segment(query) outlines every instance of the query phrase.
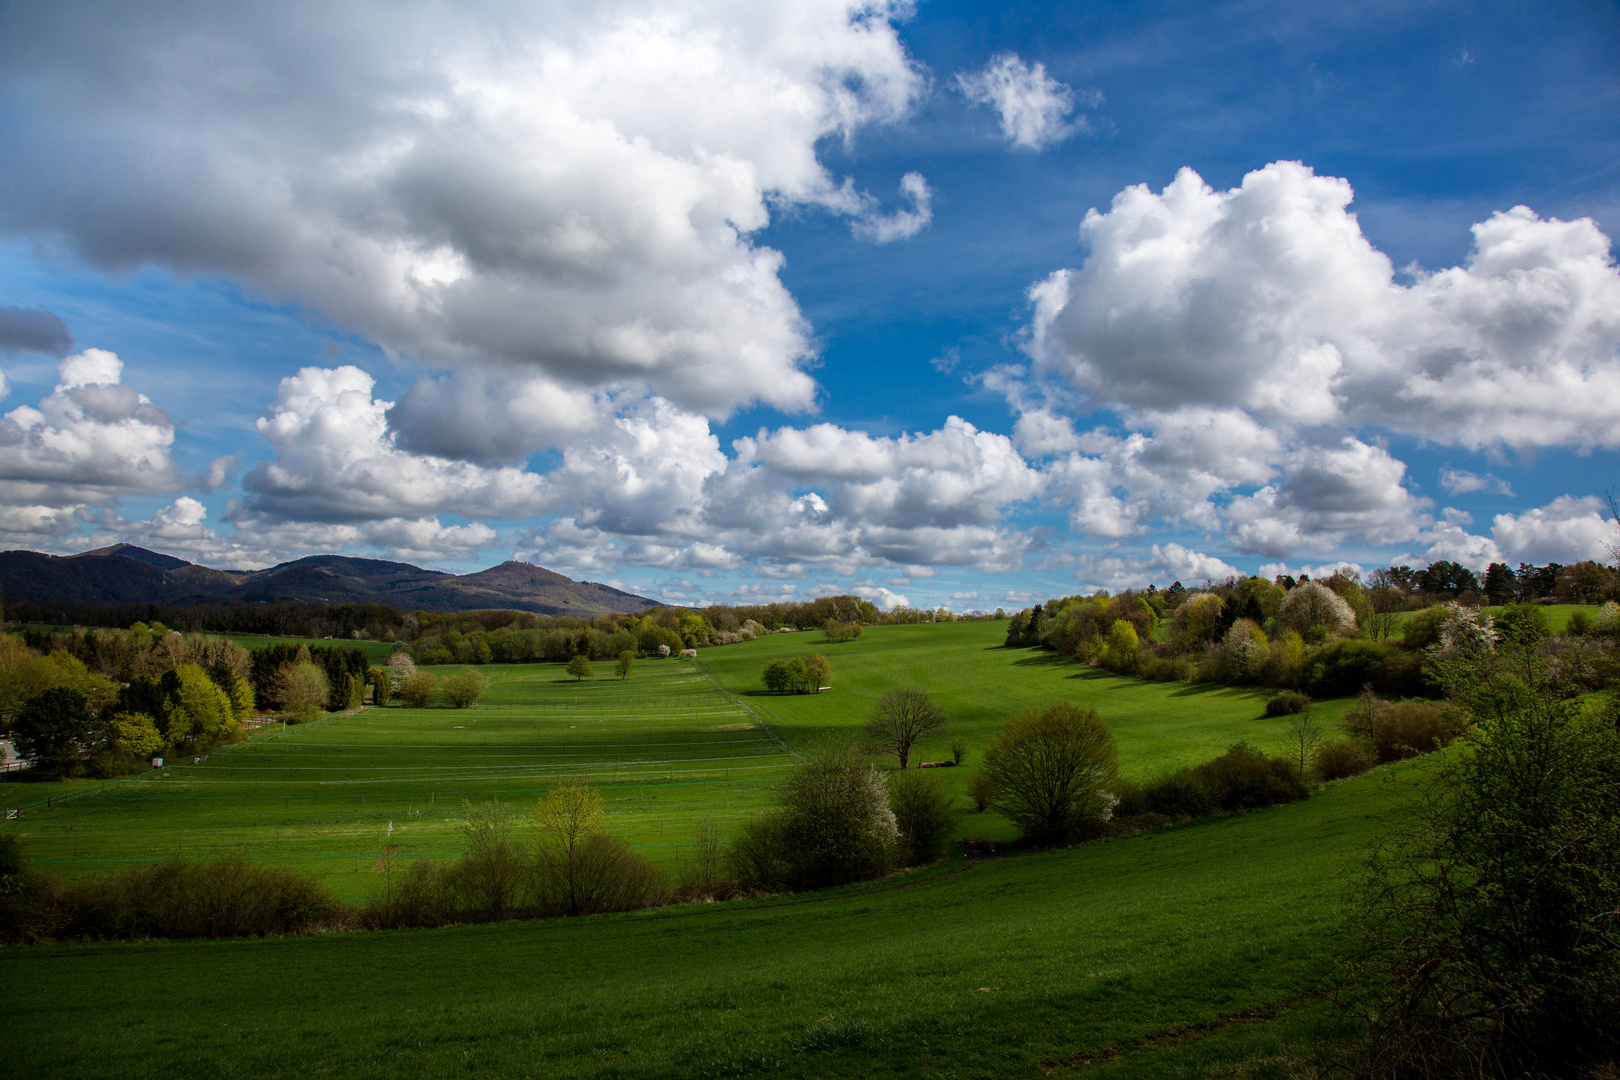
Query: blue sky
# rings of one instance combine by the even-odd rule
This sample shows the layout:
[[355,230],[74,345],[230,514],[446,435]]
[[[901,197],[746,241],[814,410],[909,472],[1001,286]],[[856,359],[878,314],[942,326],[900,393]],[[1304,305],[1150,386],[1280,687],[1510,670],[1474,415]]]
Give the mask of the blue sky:
[[0,262],[0,544],[64,553],[126,540],[213,565],[250,567],[322,551],[377,555],[463,572],[515,556],[678,603],[859,592],[883,604],[985,608],[1076,591],[1336,564],[1580,560],[1617,539],[1599,496],[1620,482],[1620,285],[1610,241],[1620,224],[1620,19],[1613,5],[917,4],[668,5],[630,0],[610,5],[196,6],[68,20],[49,5],[13,4],[0,15]]

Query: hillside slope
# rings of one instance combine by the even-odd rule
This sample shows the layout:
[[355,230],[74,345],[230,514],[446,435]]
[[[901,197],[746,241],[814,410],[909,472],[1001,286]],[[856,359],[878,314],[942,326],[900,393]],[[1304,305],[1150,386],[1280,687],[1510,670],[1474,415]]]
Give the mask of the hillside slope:
[[311,556],[258,571],[222,571],[125,544],[72,556],[53,556],[31,551],[0,551],[0,584],[6,600],[79,605],[115,605],[155,602],[170,605],[299,602],[382,604],[401,610],[463,611],[490,608],[512,609],[551,615],[587,615],[639,611],[657,602],[596,583],[580,582],[531,564],[509,562],[474,574],[454,575],[397,562],[332,555]]

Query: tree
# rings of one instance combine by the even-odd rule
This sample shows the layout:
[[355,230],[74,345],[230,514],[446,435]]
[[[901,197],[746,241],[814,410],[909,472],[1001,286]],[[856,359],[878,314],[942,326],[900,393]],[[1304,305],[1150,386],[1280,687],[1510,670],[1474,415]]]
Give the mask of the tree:
[[393,683],[389,668],[370,668],[369,676],[373,689],[373,702],[377,707],[386,706],[392,695]]
[[1117,780],[1117,750],[1114,738],[1095,710],[1057,702],[1045,708],[1021,713],[1008,721],[984,752],[980,772],[992,794],[992,804],[1017,826],[1026,838],[1040,842],[1066,842],[1097,830],[1110,819],[1117,799],[1112,792]]
[[33,763],[35,775],[44,778],[68,777],[78,773],[88,753],[93,733],[93,718],[84,695],[78,691],[67,687],[51,687],[27,701],[18,712],[12,724],[12,734],[19,756]]
[[574,676],[577,681],[594,677],[594,670],[588,658],[581,653],[571,658],[566,667],[567,674]]
[[1488,567],[1482,589],[1493,605],[1502,605],[1512,602],[1517,596],[1518,585],[1516,576],[1509,565],[1493,561]]
[[1356,625],[1355,613],[1346,601],[1325,585],[1315,582],[1305,582],[1290,591],[1280,605],[1276,619],[1277,628],[1285,631],[1292,630],[1308,640],[1318,640],[1353,631]]
[[633,651],[626,650],[619,653],[615,671],[621,679],[626,679],[632,674],[635,664],[635,655]]
[[657,874],[649,863],[629,851],[622,841],[604,832],[605,817],[600,794],[583,778],[571,778],[552,790],[536,805],[535,822],[538,830],[537,855],[537,884],[544,908],[559,914],[578,915],[643,907],[657,891]]
[[282,666],[276,677],[275,694],[281,703],[283,718],[292,723],[306,722],[317,718],[328,702],[330,685],[325,671],[311,660],[307,659]]
[[1597,1075],[1620,1054],[1620,845],[1620,730],[1611,704],[1595,708],[1559,684],[1557,670],[1535,646],[1505,637],[1499,645],[1478,634],[1463,635],[1465,647],[1433,646],[1433,667],[1453,708],[1474,724],[1464,752],[1449,759],[1370,859],[1352,911],[1349,939],[1356,943],[1340,1003],[1366,1026],[1365,1073],[1372,1075],[1563,1077]]
[[785,658],[778,658],[767,662],[762,671],[762,680],[767,689],[779,693],[786,693],[795,688],[795,677],[791,661]]
[[1441,560],[1431,564],[1417,576],[1418,587],[1424,592],[1449,598],[1455,598],[1466,592],[1479,590],[1480,584],[1473,571],[1453,561]]
[[414,671],[401,682],[398,696],[413,708],[425,708],[438,687],[438,680],[431,672],[419,669]]
[[458,708],[471,708],[475,705],[488,685],[488,679],[472,667],[463,667],[460,671],[444,679],[443,685],[454,706]]
[[1135,626],[1129,621],[1121,619],[1113,622],[1108,638],[1099,653],[1099,659],[1104,667],[1121,674],[1127,673],[1135,669],[1139,648],[1139,637]]
[[819,693],[823,685],[830,685],[831,673],[831,665],[823,654],[809,654],[803,658],[806,681],[806,689]]
[[416,665],[409,652],[402,648],[396,648],[387,661],[387,667],[392,681],[396,684],[401,683],[410,675],[416,671]]
[[1297,766],[1299,776],[1303,779],[1308,777],[1308,767],[1324,738],[1320,727],[1314,722],[1308,704],[1305,710],[1292,714],[1284,733],[1283,744],[1291,763]]
[[865,730],[872,746],[880,752],[896,754],[902,772],[906,769],[912,748],[921,739],[945,735],[947,728],[947,717],[920,687],[903,687],[886,692],[879,699]]

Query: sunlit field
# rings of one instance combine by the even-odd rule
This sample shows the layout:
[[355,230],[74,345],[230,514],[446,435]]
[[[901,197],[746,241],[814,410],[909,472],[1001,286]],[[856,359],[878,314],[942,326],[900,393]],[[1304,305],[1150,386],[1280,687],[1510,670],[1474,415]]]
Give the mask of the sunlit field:
[[[400,861],[459,854],[467,809],[503,806],[527,818],[541,794],[563,777],[585,776],[602,789],[612,831],[673,874],[700,819],[713,819],[725,833],[763,806],[769,784],[795,759],[747,710],[683,660],[644,661],[629,679],[573,680],[556,664],[483,668],[492,685],[475,709],[376,707],[283,730],[278,726],[200,759],[185,758],[144,777],[101,786],[11,783],[0,789],[6,808],[26,807],[9,827],[24,832],[33,864],[66,875],[110,871],[157,859],[239,857],[291,866],[317,877],[345,899],[378,895]],[[38,804],[65,794],[74,796],[46,807]]]

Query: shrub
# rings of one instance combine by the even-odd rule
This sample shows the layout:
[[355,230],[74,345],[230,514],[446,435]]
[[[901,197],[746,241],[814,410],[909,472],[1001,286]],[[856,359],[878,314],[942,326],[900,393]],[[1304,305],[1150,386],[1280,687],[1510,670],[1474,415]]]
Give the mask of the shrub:
[[380,707],[387,705],[392,695],[393,681],[389,668],[371,668],[368,674],[369,679],[373,688],[373,704]]
[[1365,738],[1347,737],[1326,742],[1318,748],[1314,757],[1314,768],[1317,776],[1324,781],[1342,779],[1362,774],[1376,766],[1378,759],[1370,743]]
[[944,792],[937,778],[931,771],[909,770],[892,775],[890,804],[899,832],[899,854],[904,865],[915,866],[935,861],[945,855],[949,835],[959,820],[952,797]]
[[475,705],[488,685],[488,679],[473,667],[463,667],[460,671],[446,678],[442,683],[455,708],[470,708]]
[[899,831],[882,774],[851,744],[831,743],[813,747],[806,754],[806,761],[778,788],[776,809],[753,820],[733,849],[733,870],[739,880],[751,886],[802,891],[880,876],[892,868]]
[[1173,818],[1198,817],[1212,812],[1214,805],[1209,793],[1191,768],[1181,768],[1157,777],[1142,787],[1140,796],[1143,807],[1149,812]]
[[975,810],[981,813],[986,811],[990,806],[993,800],[993,792],[989,783],[982,772],[976,771],[967,778],[966,789],[969,798],[973,801]]
[[409,705],[415,708],[425,708],[438,687],[438,680],[432,673],[424,670],[415,670],[401,682],[399,689],[399,697]]
[[1309,793],[1293,764],[1280,758],[1271,758],[1240,742],[1217,758],[1194,767],[1192,773],[1207,792],[1214,806],[1229,811],[1258,808],[1294,801],[1305,797]]
[[402,871],[391,875],[386,897],[369,901],[362,912],[361,921],[366,928],[388,929],[442,926],[457,921],[459,913],[452,876],[455,866],[442,867],[427,859],[417,859]]
[[980,770],[992,793],[993,803],[1027,838],[1040,842],[1063,842],[1097,832],[1110,819],[1116,800],[1111,789],[1117,778],[1117,750],[1112,734],[1093,709],[1058,702],[1043,709],[1026,712],[1009,720],[984,752]]
[[1380,762],[1400,760],[1442,748],[1454,741],[1457,735],[1455,725],[1442,708],[1432,703],[1408,701],[1392,705],[1384,705],[1377,710],[1367,733]]
[[1439,604],[1415,613],[1406,622],[1403,632],[1403,640],[1406,648],[1415,651],[1425,650],[1439,642],[1441,629],[1448,613],[1448,605]]
[[0,931],[11,941],[102,940],[153,938],[213,938],[301,933],[344,917],[339,905],[314,881],[291,870],[256,866],[239,860],[192,862],[175,860],[120,874],[68,881],[58,877],[20,873],[25,880],[6,899],[15,905],[0,924]]
[[1399,650],[1390,645],[1366,640],[1342,640],[1321,649],[1309,664],[1308,689],[1314,697],[1337,697],[1356,692],[1363,686],[1375,680],[1375,672],[1383,662],[1399,655]]
[[1423,797],[1371,858],[1345,934],[1354,949],[1338,995],[1341,1006],[1365,1031],[1359,1075],[1430,1077],[1597,1077],[1611,1073],[1620,1052],[1620,862],[1620,734],[1612,720],[1554,687],[1544,658],[1510,642],[1506,655],[1443,660],[1438,668],[1449,697],[1476,722],[1471,751],[1448,761]]
[[469,811],[462,828],[466,850],[462,858],[446,870],[446,881],[460,908],[476,918],[491,920],[504,918],[517,907],[520,896],[528,888],[533,872],[532,864],[522,846],[512,835],[513,823],[510,813],[502,807]]
[[1113,623],[1107,639],[1098,654],[1099,661],[1105,668],[1120,674],[1130,673],[1136,667],[1139,651],[1139,636],[1134,624],[1120,618]]
[[1268,717],[1277,717],[1300,713],[1310,709],[1311,699],[1308,695],[1294,691],[1284,690],[1272,696],[1266,703],[1264,715]]

